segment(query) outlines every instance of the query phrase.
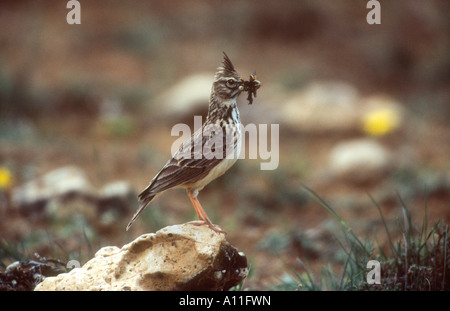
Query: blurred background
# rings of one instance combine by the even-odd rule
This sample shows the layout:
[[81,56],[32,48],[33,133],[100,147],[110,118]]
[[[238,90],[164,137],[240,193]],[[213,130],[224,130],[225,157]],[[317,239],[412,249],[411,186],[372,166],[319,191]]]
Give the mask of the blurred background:
[[247,78],[255,69],[262,86],[252,106],[241,96],[239,104],[243,124],[280,124],[279,167],[271,171],[260,170],[261,159],[241,159],[228,173],[205,188],[199,197],[210,218],[228,232],[228,240],[247,256],[252,269],[244,287],[256,290],[270,289],[279,284],[288,270],[301,270],[296,258],[308,261],[312,268],[337,263],[340,248],[333,235],[340,230],[334,219],[304,190],[303,184],[312,189],[331,206],[361,236],[372,236],[382,247],[385,242],[381,220],[369,193],[381,208],[388,226],[398,223],[402,199],[415,219],[423,219],[426,209],[428,220],[450,221],[450,3],[445,0],[381,1],[381,25],[368,25],[366,1],[335,0],[224,1],[208,0],[156,1],[81,0],[81,25],[68,25],[66,1],[1,1],[0,10],[0,270],[13,261],[33,258],[34,253],[66,261],[74,259],[84,264],[100,247],[110,245],[122,246],[141,234],[195,219],[195,212],[183,189],[173,190],[155,199],[128,233],[124,229],[138,205],[136,196],[169,158],[171,145],[178,138],[170,136],[172,126],[181,122],[193,125],[194,115],[205,116],[213,76],[225,50],[242,77]]

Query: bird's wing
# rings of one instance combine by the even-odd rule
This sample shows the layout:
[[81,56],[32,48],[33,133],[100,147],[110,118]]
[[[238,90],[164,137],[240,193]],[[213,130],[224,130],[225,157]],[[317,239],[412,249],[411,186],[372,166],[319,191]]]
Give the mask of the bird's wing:
[[[222,160],[217,157],[213,157],[207,152],[202,152],[204,146],[211,142],[211,137],[203,135],[202,128],[192,135],[190,139],[186,140],[180,147],[174,156],[165,165],[152,180],[149,185],[138,197],[141,203],[138,209],[128,224],[126,230],[130,228],[139,215],[156,195],[161,192],[174,187],[199,180],[204,176]],[[216,138],[223,136],[216,135]]]
[[227,134],[220,129],[220,131],[211,131],[207,134],[204,127],[194,133],[191,137],[182,144],[174,156],[165,165],[152,180],[147,188],[139,195],[139,199],[142,200],[149,196],[153,196],[161,192],[174,187],[197,181],[207,175],[209,171],[221,162],[223,158],[233,150],[235,146],[235,140],[231,144],[226,142]]

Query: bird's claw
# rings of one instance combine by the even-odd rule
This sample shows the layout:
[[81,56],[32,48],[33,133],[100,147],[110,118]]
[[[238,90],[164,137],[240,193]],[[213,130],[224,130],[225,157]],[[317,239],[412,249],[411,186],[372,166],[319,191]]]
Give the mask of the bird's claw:
[[188,222],[191,224],[197,226],[201,226],[206,225],[212,230],[218,233],[227,234],[226,232],[217,225],[215,225],[210,222],[203,220],[197,220],[199,221],[194,221]]

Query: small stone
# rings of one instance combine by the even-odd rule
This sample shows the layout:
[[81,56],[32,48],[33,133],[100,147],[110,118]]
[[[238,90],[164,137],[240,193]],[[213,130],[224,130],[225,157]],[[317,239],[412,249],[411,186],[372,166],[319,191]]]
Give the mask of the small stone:
[[162,103],[160,112],[163,116],[166,115],[172,118],[183,118],[188,116],[191,117],[192,112],[201,108],[207,107],[209,100],[211,89],[211,85],[214,78],[214,73],[197,73],[183,79],[163,93],[156,101]]
[[348,131],[358,128],[359,124],[358,103],[360,98],[357,90],[353,85],[343,82],[314,82],[305,88],[298,91],[293,94],[282,104],[281,111],[282,121],[288,125],[293,129],[308,132]]
[[45,207],[49,201],[55,198],[60,198],[62,199],[78,197],[88,198],[94,196],[96,192],[82,170],[76,167],[68,166],[51,171],[39,178],[30,181],[19,187],[13,189],[12,194],[12,199],[13,205],[23,210],[30,210],[34,208],[40,208]]
[[130,183],[126,181],[117,181],[105,185],[100,189],[97,203],[98,201],[99,223],[103,226],[113,226],[117,224],[117,219],[126,214],[135,207],[137,203],[136,194]]
[[368,182],[377,180],[385,175],[391,166],[393,154],[379,142],[371,139],[356,139],[339,143],[330,152],[328,167],[328,171],[335,177],[343,178],[350,181],[358,183],[361,182]]

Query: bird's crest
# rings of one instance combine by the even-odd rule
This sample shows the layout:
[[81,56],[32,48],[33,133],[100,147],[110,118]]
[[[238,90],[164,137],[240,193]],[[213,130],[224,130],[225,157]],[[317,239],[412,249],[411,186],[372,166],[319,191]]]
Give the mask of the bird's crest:
[[236,73],[235,69],[231,61],[225,52],[222,53],[224,54],[223,67],[225,72],[229,72],[230,74],[235,73]]
[[225,52],[223,52],[224,57],[223,61],[222,66],[218,68],[218,72],[216,74],[216,79],[220,77],[234,77],[238,78],[238,75],[231,61]]

